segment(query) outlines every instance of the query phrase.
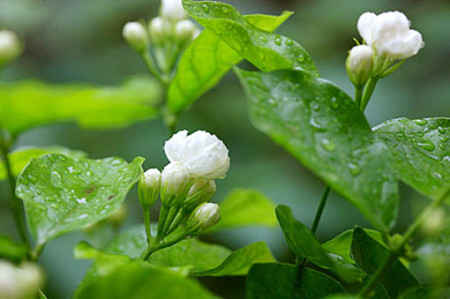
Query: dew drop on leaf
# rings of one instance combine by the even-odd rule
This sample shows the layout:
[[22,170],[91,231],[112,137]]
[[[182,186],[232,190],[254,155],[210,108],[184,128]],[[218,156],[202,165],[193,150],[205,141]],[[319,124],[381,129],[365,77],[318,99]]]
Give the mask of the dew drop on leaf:
[[210,10],[209,6],[207,4],[203,4],[202,7],[204,11],[204,12],[208,13]]
[[293,45],[293,40],[291,39],[286,39],[285,44],[289,46]]
[[359,175],[358,174],[361,172],[361,168],[357,164],[353,163],[349,163],[348,166],[353,176]]
[[282,42],[281,38],[279,37],[278,36],[275,40],[275,44],[279,46],[281,46]]
[[417,144],[417,145],[423,149],[427,150],[428,151],[433,151],[435,149],[435,145],[431,142],[426,140],[422,140],[422,141]]
[[335,146],[333,142],[327,139],[322,139],[321,141],[322,147],[328,151],[333,151],[335,148]]
[[427,120],[423,119],[417,119],[412,121],[418,125],[422,126],[427,124],[428,122]]

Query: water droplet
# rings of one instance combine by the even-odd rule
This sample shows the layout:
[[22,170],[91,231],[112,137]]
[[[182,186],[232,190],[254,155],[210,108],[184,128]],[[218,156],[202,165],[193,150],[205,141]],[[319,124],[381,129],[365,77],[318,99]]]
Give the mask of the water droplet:
[[262,36],[261,37],[260,35],[259,40],[263,42],[267,42],[267,41],[266,37]]
[[352,174],[352,175],[356,176],[357,175],[361,172],[361,168],[355,163],[349,163],[348,166]]
[[277,37],[274,42],[275,42],[276,45],[281,46],[282,42],[282,41],[280,37]]
[[337,98],[333,97],[331,100],[331,106],[333,109],[337,109],[339,108],[339,104]]
[[321,124],[313,117],[311,117],[309,122],[311,126],[315,129],[319,131],[323,131],[322,132],[326,130],[326,127]]
[[314,111],[316,111],[320,110],[320,105],[317,103],[313,103],[311,106]]
[[230,11],[229,10],[227,7],[223,6],[222,8],[222,12],[226,14]]
[[285,44],[289,46],[293,45],[293,40],[291,39],[286,39]]
[[204,12],[208,13],[210,11],[210,7],[206,4],[203,4],[202,7],[204,11]]
[[438,128],[438,132],[442,134],[446,133],[446,131],[443,127],[439,126]]
[[322,138],[321,143],[324,149],[326,149],[328,151],[333,151],[335,148],[335,146],[333,142],[327,139],[323,139]]
[[301,55],[297,58],[297,61],[301,63],[302,62],[304,61],[304,57],[305,56]]
[[417,145],[422,148],[428,151],[433,151],[435,149],[435,145],[430,141],[426,140],[419,141]]
[[444,156],[442,160],[442,161],[446,162],[450,162],[450,156]]
[[86,200],[86,198],[82,198],[80,199],[76,198],[76,200],[79,204],[83,204],[87,203]]
[[441,174],[437,172],[433,172],[433,174],[436,178],[441,179],[442,177],[442,175]]
[[272,98],[268,99],[269,106],[270,105],[273,107],[277,107],[278,105],[278,103],[273,99]]
[[423,126],[427,124],[428,122],[427,120],[423,119],[417,119],[412,121],[418,125]]
[[87,214],[83,214],[79,216],[78,219],[84,219],[88,217],[88,215]]

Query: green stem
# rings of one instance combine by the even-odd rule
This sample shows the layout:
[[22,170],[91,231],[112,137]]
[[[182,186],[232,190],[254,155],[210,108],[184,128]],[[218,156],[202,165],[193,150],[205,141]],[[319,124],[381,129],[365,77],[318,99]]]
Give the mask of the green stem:
[[316,233],[323,211],[327,201],[328,196],[330,192],[330,187],[328,186],[326,186],[321,198],[318,209],[317,209],[315,217],[313,223],[311,227],[311,231],[314,235]]
[[403,237],[402,242],[401,242],[393,248],[391,248],[391,251],[382,264],[376,271],[369,281],[360,291],[358,295],[362,297],[366,297],[378,283],[380,279],[389,268],[389,267],[401,251],[411,237],[418,231],[420,227],[430,216],[433,211],[441,205],[445,198],[450,195],[450,188],[442,197],[437,200],[435,200],[423,210],[423,211],[408,228]]
[[355,87],[355,91],[354,100],[356,104],[357,104],[359,108],[361,104],[361,101],[363,93],[363,88],[361,87]]
[[168,235],[168,231],[177,215],[179,210],[179,208],[175,206],[171,207],[170,209],[164,225],[163,232],[162,230],[163,236],[164,236]]
[[363,111],[364,111],[374,91],[378,78],[371,76],[365,86],[364,92],[363,92],[360,104],[360,110]]
[[160,72],[157,67],[152,56],[151,55],[149,51],[144,51],[138,54],[142,55],[141,56],[151,74],[157,78],[163,85],[168,83],[166,81],[161,75]]
[[[15,187],[16,183],[15,178],[13,174],[8,154],[9,150],[9,146],[8,146],[3,142],[1,142],[0,147],[1,157],[4,162],[5,168],[7,173],[7,177],[10,190],[11,206],[12,206],[15,223],[19,233],[22,242],[30,248],[29,240],[25,226],[24,217],[24,209],[22,201],[16,197],[15,192]],[[3,138],[0,141],[4,141]]]
[[187,210],[181,209],[177,215],[167,231],[167,235],[168,235],[174,231],[181,223],[186,217],[189,213],[186,211]]
[[164,248],[171,246],[183,240],[187,237],[188,234],[187,233],[183,233],[175,239],[169,241],[164,243],[159,243],[155,245],[149,245],[146,250],[142,253],[141,258],[142,260],[146,261],[151,255],[153,253]]
[[145,228],[147,240],[147,244],[150,244],[152,239],[151,230],[151,225],[150,212],[150,208],[143,208],[143,212]]

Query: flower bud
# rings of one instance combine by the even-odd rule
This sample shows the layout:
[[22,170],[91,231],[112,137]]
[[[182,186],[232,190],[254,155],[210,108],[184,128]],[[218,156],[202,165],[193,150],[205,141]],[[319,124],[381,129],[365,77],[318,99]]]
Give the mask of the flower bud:
[[0,298],[5,299],[14,299],[35,298],[38,290],[43,284],[43,275],[41,270],[36,265],[29,263],[25,263],[20,266],[16,266],[4,260],[0,260]]
[[144,208],[150,208],[156,201],[158,197],[160,191],[161,185],[161,173],[157,168],[153,168],[147,170],[140,178],[138,187],[139,193],[139,200],[141,204]]
[[178,22],[177,22],[175,26],[175,37],[178,43],[183,44],[185,44],[191,42],[197,29],[196,25],[191,21],[189,20],[182,20]]
[[138,52],[142,52],[146,50],[148,47],[148,36],[146,31],[144,27],[141,23],[137,22],[130,22],[125,24],[123,28],[123,36],[127,43]]
[[215,136],[204,131],[197,131],[187,137],[187,131],[183,130],[173,135],[165,144],[164,148],[167,158],[172,162],[178,162],[184,167],[192,178],[203,178],[211,180],[225,177],[230,165],[230,160],[228,154],[228,150],[222,141]]
[[352,48],[349,53],[346,63],[347,72],[352,83],[357,87],[361,87],[367,82],[369,78],[372,73],[373,67],[373,57],[374,53],[372,48],[366,45],[359,45]]
[[195,209],[189,217],[186,223],[186,228],[191,235],[199,235],[201,234],[216,224],[220,219],[219,206],[214,203],[203,203]]
[[164,18],[165,18],[173,22],[183,19],[187,17],[187,15],[184,9],[183,10],[182,1],[180,0],[162,0],[161,5],[160,15]]
[[14,32],[7,30],[2,30],[0,33],[0,66],[1,66],[17,58],[21,54],[22,48],[21,44],[17,36]]
[[151,39],[153,43],[154,44],[158,46],[163,44],[165,40],[171,36],[171,24],[165,19],[161,17],[155,17],[150,21],[149,26],[149,30]]
[[216,185],[214,180],[200,179],[193,184],[189,190],[187,197],[183,204],[184,209],[190,212],[202,203],[207,202],[212,199],[215,194],[216,190]]
[[161,177],[161,200],[164,206],[172,206],[176,205],[180,203],[185,199],[188,185],[190,181],[188,174],[185,169],[181,164],[176,162],[172,162],[166,166],[163,170]]
[[446,215],[446,211],[442,208],[437,208],[432,211],[423,223],[421,228],[424,233],[431,236],[435,236],[437,235],[445,229],[446,225],[448,225]]

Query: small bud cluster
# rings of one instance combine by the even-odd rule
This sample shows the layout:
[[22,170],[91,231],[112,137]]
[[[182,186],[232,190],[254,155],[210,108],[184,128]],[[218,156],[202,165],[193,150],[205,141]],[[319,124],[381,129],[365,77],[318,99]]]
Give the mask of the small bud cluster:
[[228,150],[222,141],[213,135],[204,131],[197,131],[190,135],[184,130],[175,134],[165,143],[164,150],[167,157],[170,162],[161,172],[157,169],[149,169],[142,176],[139,182],[139,199],[142,206],[148,211],[160,196],[162,205],[158,225],[158,233],[162,239],[181,226],[191,236],[200,234],[215,224],[220,219],[218,205],[209,202],[215,194],[216,190],[215,179],[225,178],[230,164]]
[[126,23],[123,29],[123,36],[130,46],[143,55],[155,60],[154,64],[157,66],[159,71],[166,75],[170,74],[174,68],[179,56],[200,32],[198,27],[191,20],[187,19],[187,15],[182,6],[181,0],[162,0],[160,8],[159,15],[151,20],[147,27],[143,23],[135,22]]
[[36,265],[29,263],[25,263],[19,266],[14,265],[5,260],[0,260],[0,298],[5,299],[12,299],[35,298],[38,293],[38,289],[42,287],[44,280],[42,272]]
[[365,44],[356,46],[350,50],[347,60],[346,66],[351,82],[358,88],[362,87],[369,79],[371,76],[377,79],[387,76],[394,71],[400,66],[400,62],[417,54],[420,49],[424,46],[422,36],[418,31],[410,29],[410,22],[403,13],[396,11],[382,13],[378,15],[370,12],[366,12],[361,15],[358,21],[357,26],[359,33],[364,40]]
[[14,32],[7,30],[0,30],[0,67],[14,60],[21,54],[22,50],[22,46],[20,40]]

